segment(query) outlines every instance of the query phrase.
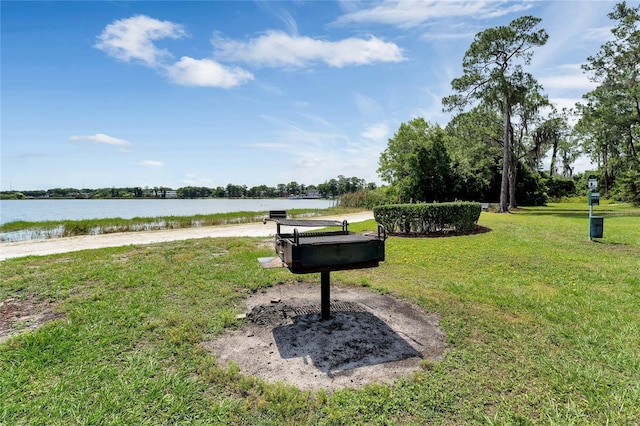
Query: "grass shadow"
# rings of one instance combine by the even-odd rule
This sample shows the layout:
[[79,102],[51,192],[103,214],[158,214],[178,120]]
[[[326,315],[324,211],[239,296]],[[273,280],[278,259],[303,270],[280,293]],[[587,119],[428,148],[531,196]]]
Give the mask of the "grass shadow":
[[436,232],[415,233],[411,233],[389,232],[388,235],[390,236],[408,238],[440,238],[453,237],[464,236],[487,233],[491,231],[491,228],[485,226],[478,225],[472,230],[468,231],[448,230]]

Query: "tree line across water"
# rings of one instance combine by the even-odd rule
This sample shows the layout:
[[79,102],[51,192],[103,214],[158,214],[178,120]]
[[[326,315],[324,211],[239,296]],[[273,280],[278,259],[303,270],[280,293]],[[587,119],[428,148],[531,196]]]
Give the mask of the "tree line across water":
[[275,186],[262,185],[250,187],[243,185],[229,184],[225,186],[209,187],[188,186],[175,189],[162,186],[148,187],[98,188],[100,189],[57,188],[42,190],[8,191],[0,191],[0,199],[49,198],[111,199],[122,198],[271,198],[312,196],[327,198],[338,197],[345,194],[366,190],[376,190],[376,183],[367,183],[363,178],[339,176],[317,185],[307,185],[293,181],[286,184],[279,184]]

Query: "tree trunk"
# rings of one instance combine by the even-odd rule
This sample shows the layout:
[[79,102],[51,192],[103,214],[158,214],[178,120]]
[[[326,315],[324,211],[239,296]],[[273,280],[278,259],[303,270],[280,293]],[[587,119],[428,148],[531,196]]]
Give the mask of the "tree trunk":
[[554,176],[556,172],[556,160],[558,148],[558,138],[554,136],[552,150],[552,151],[549,174],[551,178],[552,177]]
[[517,160],[512,157],[511,160],[509,170],[509,209],[513,209],[517,208],[516,195],[517,166]]
[[632,128],[629,128],[629,144],[631,156],[632,161],[637,162],[638,158],[636,150],[634,145],[633,134]]
[[500,196],[500,204],[498,212],[504,213],[508,212],[508,192],[509,180],[508,176],[509,172],[510,154],[509,140],[510,118],[510,109],[508,105],[508,102],[505,98],[504,103],[504,120],[503,127],[504,125],[503,144],[503,161],[501,185]]

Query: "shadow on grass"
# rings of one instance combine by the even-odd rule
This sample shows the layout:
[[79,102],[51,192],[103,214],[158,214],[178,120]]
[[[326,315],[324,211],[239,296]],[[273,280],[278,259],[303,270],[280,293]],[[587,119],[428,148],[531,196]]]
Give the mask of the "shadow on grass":
[[633,249],[633,246],[631,244],[611,241],[604,240],[598,239],[585,239],[585,243],[591,244],[591,243],[619,251],[624,251],[627,249]]
[[[564,208],[548,207],[522,207],[513,212],[519,214],[538,216],[554,216],[575,219],[588,219],[589,215],[589,209]],[[594,216],[615,217],[627,217],[640,216],[640,210],[636,209],[621,209],[596,206],[593,211]]]
[[479,225],[475,225],[477,226],[472,230],[468,231],[448,230],[436,232],[420,233],[409,233],[389,232],[388,235],[390,236],[408,238],[436,238],[453,237],[480,234],[486,233],[491,231],[491,229],[487,227]]

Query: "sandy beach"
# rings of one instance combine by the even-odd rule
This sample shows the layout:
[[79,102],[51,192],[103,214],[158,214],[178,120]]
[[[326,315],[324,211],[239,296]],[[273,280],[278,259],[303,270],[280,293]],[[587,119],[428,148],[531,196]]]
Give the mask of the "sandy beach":
[[[161,230],[78,236],[72,237],[0,243],[0,260],[34,255],[38,256],[99,248],[158,243],[172,241],[203,238],[228,237],[267,237],[275,234],[275,224],[271,222],[264,224],[260,222],[244,224]],[[339,215],[322,217],[323,220],[346,220],[351,223],[373,219],[373,213],[368,211],[352,214]],[[309,231],[316,228],[304,228]]]

